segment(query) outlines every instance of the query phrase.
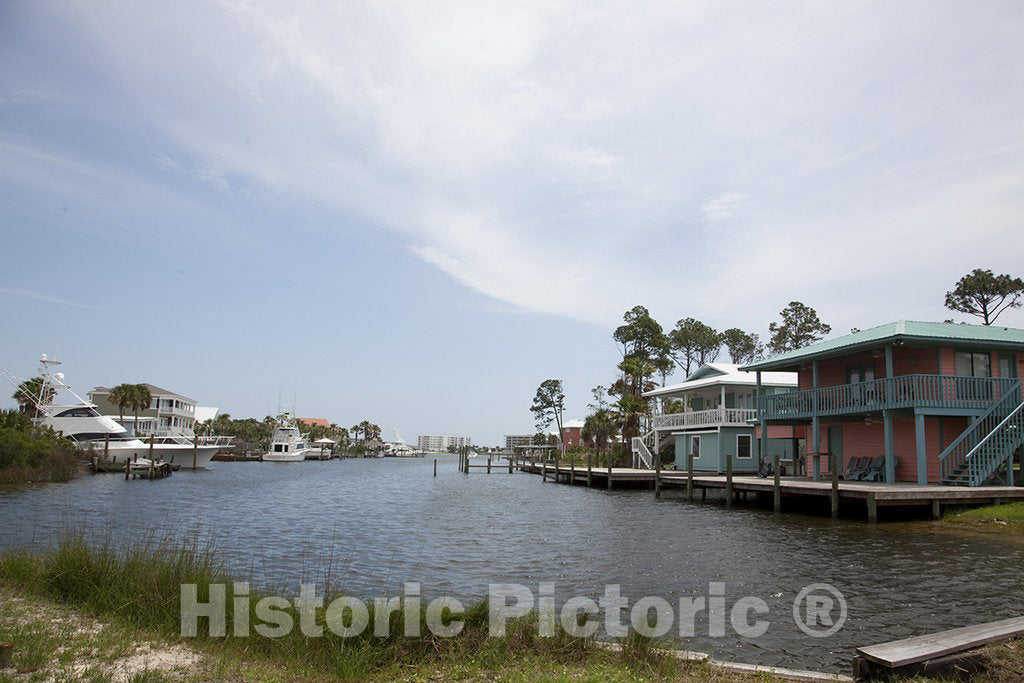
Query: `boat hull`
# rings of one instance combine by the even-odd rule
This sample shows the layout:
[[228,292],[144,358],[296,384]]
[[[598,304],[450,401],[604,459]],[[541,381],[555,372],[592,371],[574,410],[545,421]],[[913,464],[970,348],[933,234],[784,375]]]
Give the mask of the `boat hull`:
[[[189,445],[173,444],[154,444],[151,451],[148,444],[119,447],[110,444],[105,462],[117,464],[122,463],[126,460],[148,460],[151,454],[154,460],[160,460],[179,467],[184,470],[193,469],[193,453],[195,456],[195,469],[205,469],[220,448],[215,446],[200,446],[196,449]],[[93,444],[93,452],[103,453],[103,444]]]
[[305,460],[308,451],[304,451],[288,452],[289,453],[273,452],[267,453],[263,455],[263,462],[301,462]]

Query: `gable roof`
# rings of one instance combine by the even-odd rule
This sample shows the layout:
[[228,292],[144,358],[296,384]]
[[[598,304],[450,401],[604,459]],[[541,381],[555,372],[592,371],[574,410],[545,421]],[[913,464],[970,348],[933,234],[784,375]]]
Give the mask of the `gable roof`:
[[313,426],[330,427],[330,424],[328,420],[324,418],[296,418],[299,422],[308,426]]
[[954,346],[970,346],[975,348],[1024,346],[1024,330],[1016,328],[970,324],[911,321],[897,321],[813,344],[796,350],[776,355],[764,360],[744,366],[744,370],[788,369],[797,368],[804,362],[817,358],[842,355],[868,348],[873,348],[899,340],[929,344],[946,344]]
[[[677,394],[704,387],[723,385],[738,385],[755,386],[757,381],[755,373],[742,370],[738,365],[730,363],[716,363],[705,363],[692,373],[681,383],[670,385],[644,393],[644,397],[653,397]],[[798,382],[796,373],[788,372],[771,372],[762,374],[762,386],[773,386],[796,387]]]

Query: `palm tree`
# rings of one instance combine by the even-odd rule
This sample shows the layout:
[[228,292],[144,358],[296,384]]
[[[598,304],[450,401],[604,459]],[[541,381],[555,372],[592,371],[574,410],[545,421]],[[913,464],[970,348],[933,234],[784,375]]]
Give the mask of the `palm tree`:
[[131,385],[130,400],[130,405],[134,412],[134,431],[138,434],[138,417],[139,411],[149,408],[153,400],[148,387],[144,384]]
[[583,440],[593,440],[595,449],[595,461],[600,462],[601,450],[614,435],[617,427],[616,415],[610,409],[601,407],[596,410],[584,420],[584,425],[582,431]]
[[112,388],[108,398],[109,402],[117,406],[119,410],[119,421],[123,424],[125,411],[131,408],[134,400],[133,389],[134,385],[123,383]]
[[48,403],[56,395],[56,390],[51,387],[47,387],[44,396],[43,391],[44,381],[42,377],[34,377],[20,383],[17,388],[12,397],[19,404],[19,408],[21,412],[32,417],[38,417],[38,410],[35,403],[39,401],[43,404]]
[[362,427],[367,422],[363,421],[365,422],[354,425],[349,429],[351,433],[355,442],[358,443],[359,441],[359,434],[364,433]]

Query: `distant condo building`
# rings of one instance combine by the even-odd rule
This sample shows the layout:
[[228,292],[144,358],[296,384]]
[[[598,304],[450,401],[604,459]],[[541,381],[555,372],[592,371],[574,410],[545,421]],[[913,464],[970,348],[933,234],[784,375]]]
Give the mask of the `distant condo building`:
[[505,435],[505,449],[510,450],[522,446],[527,446],[532,445],[534,435],[530,434],[522,434],[520,435]]
[[418,438],[418,450],[430,452],[446,452],[451,445],[457,448],[467,447],[471,445],[471,438],[463,436],[439,435],[420,435]]

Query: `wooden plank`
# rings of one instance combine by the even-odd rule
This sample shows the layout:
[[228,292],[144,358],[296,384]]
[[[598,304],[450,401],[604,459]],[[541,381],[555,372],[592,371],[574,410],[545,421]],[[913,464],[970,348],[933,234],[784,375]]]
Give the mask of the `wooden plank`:
[[918,636],[857,649],[855,654],[871,661],[892,668],[900,667],[976,648],[991,643],[1004,641],[1024,635],[1024,617],[1016,617],[983,624],[959,628],[922,636]]

